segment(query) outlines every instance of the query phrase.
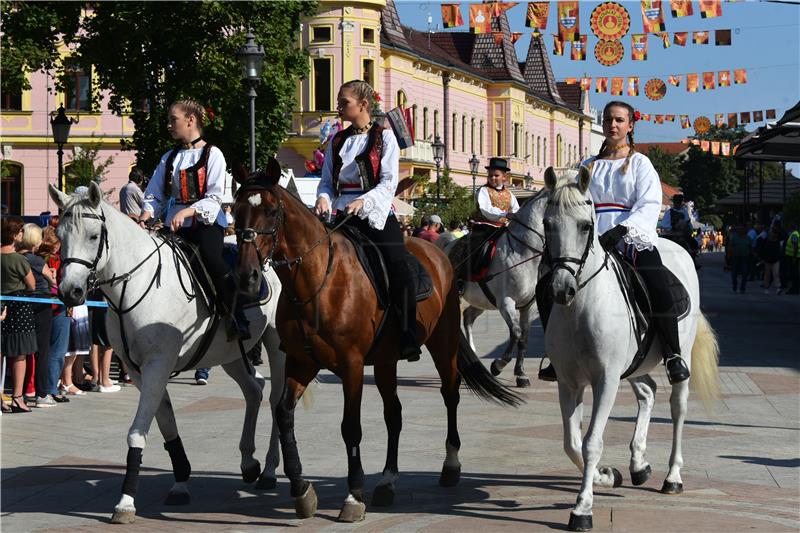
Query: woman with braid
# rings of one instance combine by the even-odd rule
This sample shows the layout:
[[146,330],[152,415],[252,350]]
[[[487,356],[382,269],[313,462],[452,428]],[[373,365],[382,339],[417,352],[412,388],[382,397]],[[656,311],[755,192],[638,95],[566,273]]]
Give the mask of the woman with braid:
[[[644,280],[651,298],[655,323],[665,351],[664,360],[670,384],[689,379],[690,371],[681,356],[677,320],[666,268],[663,264],[658,251],[658,236],[656,232],[661,206],[662,191],[659,176],[648,158],[635,150],[633,131],[638,114],[628,103],[612,101],[605,106],[603,113],[603,128],[605,139],[597,156],[587,160],[582,164],[590,169],[592,178],[589,189],[593,198],[597,221],[597,231],[601,245],[606,249],[617,248],[629,258]],[[552,302],[540,300],[537,296],[542,321],[545,326]],[[552,365],[540,372],[540,379],[551,380],[556,379]],[[548,285],[540,282],[541,287]]]

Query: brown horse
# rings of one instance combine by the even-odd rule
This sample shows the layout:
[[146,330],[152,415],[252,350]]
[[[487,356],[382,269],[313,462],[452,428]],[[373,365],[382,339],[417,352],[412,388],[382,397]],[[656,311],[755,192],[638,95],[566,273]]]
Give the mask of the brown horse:
[[[294,411],[296,403],[321,368],[327,368],[343,381],[344,409],[341,431],[347,450],[349,491],[339,516],[340,521],[354,522],[365,518],[364,479],[359,448],[361,437],[360,411],[365,365],[374,365],[375,381],[382,398],[389,443],[383,477],[373,493],[372,505],[391,505],[398,475],[397,456],[402,421],[397,389],[397,364],[400,329],[391,315],[378,339],[374,338],[385,312],[380,306],[370,281],[360,265],[353,244],[341,233],[329,230],[302,202],[277,184],[281,167],[271,158],[267,171],[254,174],[238,192],[234,209],[240,252],[237,274],[242,292],[251,293],[257,290],[257,281],[264,259],[272,263],[283,285],[275,321],[287,355],[285,388],[275,412],[286,470],[298,518],[310,517],[317,509],[317,498],[311,482],[304,480],[294,433]],[[461,466],[458,457],[460,442],[457,427],[460,378],[481,398],[517,406],[522,400],[492,377],[471,349],[460,328],[459,299],[450,262],[440,249],[425,241],[411,237],[405,244],[432,277],[433,293],[417,305],[418,339],[428,347],[442,381],[441,391],[447,411],[446,457],[440,478],[442,487],[458,484]]]

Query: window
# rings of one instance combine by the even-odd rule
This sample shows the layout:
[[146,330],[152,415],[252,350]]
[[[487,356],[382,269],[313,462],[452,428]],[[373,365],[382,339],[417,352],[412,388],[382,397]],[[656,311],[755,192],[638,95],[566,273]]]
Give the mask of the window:
[[483,156],[484,138],[484,121],[482,120],[480,121],[479,140],[479,154]]
[[362,61],[362,79],[369,84],[374,87],[374,78],[375,80],[374,71],[374,65],[375,63],[373,59],[364,58]]
[[541,166],[541,137],[537,135],[536,142],[536,166]]
[[467,137],[466,132],[466,117],[462,115],[461,128],[461,150],[462,152],[466,152],[466,141]]
[[556,140],[556,167],[562,167],[563,154],[563,150],[562,139],[560,134],[558,134]]
[[518,152],[519,144],[519,124],[513,123],[513,157],[519,157],[519,150]]
[[542,162],[542,166],[547,166],[547,138],[543,138],[543,151]]
[[311,29],[311,43],[317,44],[328,43],[332,42],[332,26],[313,26]]
[[65,108],[69,110],[74,110],[91,111],[91,95],[92,91],[91,82],[91,69],[86,70],[77,64],[67,65],[65,72]]
[[428,108],[426,107],[424,108],[423,109],[423,118],[422,139],[424,140],[428,140],[429,135],[428,124]]
[[525,142],[524,144],[525,148],[525,152],[524,157],[527,159],[530,155],[530,153],[528,149],[529,147],[529,133],[525,131]]
[[452,129],[452,148],[455,152],[456,148],[456,134],[457,120],[457,116],[454,112],[452,115],[451,125]]
[[[0,90],[0,109],[7,111],[22,111],[22,90],[11,91],[7,90],[6,84],[3,82],[3,86]],[[0,80],[6,80],[7,78],[6,71],[0,71]]]
[[362,27],[362,43],[369,44],[375,44],[375,30],[372,28]]
[[0,195],[2,196],[3,202],[7,207],[9,215],[23,215],[22,206],[23,174],[24,167],[19,163],[8,160],[2,160],[0,163]]
[[331,58],[318,58],[313,60],[313,94],[314,100],[311,107],[315,111],[330,111],[333,109],[331,91],[332,93],[331,79],[332,81],[331,64]]
[[434,140],[439,134],[439,112],[438,110],[434,110],[433,126],[433,130]]
[[407,107],[407,97],[404,91],[403,90],[399,90],[398,92],[397,90],[397,95],[396,106],[403,108]]
[[417,110],[418,112],[418,107],[415,103],[412,107],[412,123],[413,135],[414,139],[419,139],[418,126],[418,117]]
[[494,153],[497,157],[503,155],[503,147],[502,124],[502,120],[498,118],[495,122],[495,142]]
[[476,153],[475,146],[475,120],[473,117],[471,120],[471,126],[470,141],[471,151],[474,155]]

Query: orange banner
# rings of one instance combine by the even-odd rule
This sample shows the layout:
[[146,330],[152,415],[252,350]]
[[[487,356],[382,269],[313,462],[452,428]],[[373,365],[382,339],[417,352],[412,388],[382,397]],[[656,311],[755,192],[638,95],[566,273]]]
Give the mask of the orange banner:
[[549,2],[529,2],[527,12],[526,26],[540,30],[545,30],[547,25],[549,13]]
[[564,83],[568,85],[574,85],[578,83],[578,79],[574,77],[567,77],[569,78],[565,78]]
[[661,0],[641,0],[641,9],[644,28],[644,33],[656,33],[665,31],[665,26],[663,18],[662,5]]
[[762,111],[753,111],[753,121],[756,122],[760,122],[764,120]]
[[729,156],[730,154],[730,142],[725,141],[721,141],[721,155],[725,156]]
[[710,141],[705,140],[701,140],[700,142],[700,146],[701,148],[704,152],[708,152],[710,149]]
[[522,35],[522,32],[512,32],[511,36],[511,40],[512,44],[516,43]]
[[627,92],[628,96],[639,96],[639,77],[628,77],[628,88]]
[[715,123],[716,127],[721,128],[725,127],[725,119],[724,114],[715,114]]
[[444,28],[449,28],[462,26],[464,24],[460,9],[460,4],[441,4],[441,11]]
[[709,31],[694,31],[693,34],[693,40],[694,44],[707,45],[709,42]]
[[622,95],[624,80],[622,77],[613,77],[611,80],[611,89],[610,91],[611,95],[620,96]]
[[718,141],[711,141],[711,151],[713,155],[719,155],[720,153],[720,142]]
[[571,0],[573,1],[557,1],[557,10],[559,34],[561,37],[562,41],[573,41],[577,39],[580,33],[579,20],[579,1]]
[[658,114],[657,113],[654,117],[654,123],[657,124],[663,124],[664,120],[664,115]]
[[591,82],[592,78],[590,77],[582,77],[580,81],[580,85],[582,90],[585,91],[589,91],[591,87]]
[[746,124],[750,123],[750,112],[740,112],[740,121],[742,124]]
[[675,45],[680,46],[686,46],[688,38],[688,32],[675,32],[674,35],[674,39],[673,41]]
[[559,56],[563,56],[564,52],[564,42],[559,34],[553,34],[554,43],[553,54]]
[[718,71],[718,87],[730,87],[730,71]]
[[728,113],[728,127],[734,130],[737,126],[737,113],[733,112],[735,113]]
[[682,75],[670,75],[668,80],[671,85],[676,86],[676,87],[680,85],[682,79]]
[[571,46],[571,60],[586,61],[587,35],[580,35],[576,40],[572,41]]
[[649,114],[643,114],[642,113],[640,121],[641,120],[648,122],[651,120],[651,115]]
[[746,69],[736,69],[734,72],[734,80],[735,84],[747,84],[747,73]]
[[698,92],[698,73],[686,74],[686,82],[687,92]]
[[631,58],[635,61],[642,61],[647,59],[648,43],[648,34],[632,34],[631,37],[632,41],[631,52]]
[[499,17],[506,11],[514,6],[518,5],[518,2],[494,2],[492,5],[492,13],[494,17]]
[[680,121],[681,127],[682,129],[686,129],[690,128],[690,120],[688,115],[680,115]]
[[661,32],[657,35],[662,39],[663,47],[664,49],[668,48],[671,46],[671,42],[669,37],[669,33],[665,32]]
[[766,110],[766,119],[769,120],[774,120],[776,117],[776,110],[774,109],[770,109]]
[[676,121],[675,120],[675,115],[665,115],[665,121],[672,122]]
[[692,4],[691,0],[670,0],[671,8],[671,13],[674,18],[689,16],[693,15],[693,11]]
[[608,77],[599,77],[601,78],[596,78],[595,83],[595,93],[606,93],[608,89]]
[[715,74],[712,70],[711,72],[702,72],[703,86],[703,90],[711,90],[715,89]]
[[722,16],[721,0],[699,0],[699,4],[701,13],[701,18],[713,18],[717,17]]
[[491,25],[491,17],[488,4],[473,4],[469,6],[470,16],[470,29],[473,34],[480,34],[491,33],[492,30]]

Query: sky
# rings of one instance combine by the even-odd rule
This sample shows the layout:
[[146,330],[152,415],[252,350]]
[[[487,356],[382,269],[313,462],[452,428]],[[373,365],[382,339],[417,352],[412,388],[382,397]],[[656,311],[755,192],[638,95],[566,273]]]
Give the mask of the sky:
[[[667,32],[686,31],[690,32],[686,47],[673,45],[664,50],[661,40],[655,34],[649,37],[648,60],[635,62],[631,58],[631,33],[644,33],[639,0],[619,2],[627,9],[631,19],[631,29],[622,39],[625,51],[623,60],[610,68],[601,64],[594,58],[594,46],[599,40],[590,30],[590,14],[601,1],[581,1],[579,16],[581,33],[589,35],[586,61],[570,61],[570,44],[565,44],[563,56],[553,56],[553,34],[557,32],[556,1],[551,1],[547,29],[543,31],[554,74],[559,81],[567,77],[592,77],[592,88],[589,93],[591,107],[601,109],[610,99],[622,99],[646,114],[688,114],[692,122],[702,114],[714,122],[714,114],[762,110],[775,109],[777,120],[800,100],[800,0],[792,3],[762,2],[722,2],[722,17],[704,19],[700,17],[699,2],[693,0],[694,15],[675,19],[670,13],[669,0],[663,0],[664,20]],[[461,13],[466,26],[442,30],[441,3],[400,0],[395,0],[402,24],[423,31],[428,31],[428,16],[432,21],[432,31],[467,31],[469,22],[468,2],[461,2]],[[703,71],[731,70],[747,68],[747,83],[708,90],[703,90],[701,81],[698,93],[686,92],[686,73],[699,73],[701,80]],[[694,133],[693,129],[682,130],[677,116],[675,122],[661,125],[645,122],[636,125],[636,142],[676,142]],[[594,93],[594,78],[637,75],[640,79],[640,96],[612,97],[609,93]],[[532,30],[525,27],[527,2],[521,2],[506,12],[512,31],[524,33],[516,44],[518,60],[525,60]],[[667,94],[662,100],[652,101],[644,93],[645,82],[652,78],[661,78],[667,85]],[[714,29],[732,29],[732,46],[714,46]],[[691,31],[710,30],[709,45],[691,44]],[[684,74],[679,87],[670,86],[666,79],[672,74]],[[767,122],[746,124],[747,131],[753,131]]]

